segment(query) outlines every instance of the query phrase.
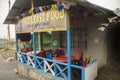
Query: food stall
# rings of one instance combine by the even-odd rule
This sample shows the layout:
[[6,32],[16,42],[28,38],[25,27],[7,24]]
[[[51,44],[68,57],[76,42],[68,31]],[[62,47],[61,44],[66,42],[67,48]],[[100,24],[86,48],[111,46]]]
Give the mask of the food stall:
[[[71,46],[74,45],[74,44],[71,45],[71,28],[73,28],[75,23],[72,23],[75,21],[75,17],[73,17],[69,14],[73,14],[71,12],[63,8],[57,9],[57,6],[56,8],[54,7],[58,4],[53,4],[52,6],[51,4],[51,9],[34,14],[31,15],[23,18],[19,20],[18,21],[16,25],[16,46],[17,60],[21,63],[28,66],[33,68],[34,69],[44,73],[53,77],[59,80],[76,80],[74,79],[81,80],[92,80],[96,78],[97,74],[97,60],[91,61],[88,63],[90,64],[84,63],[85,64],[83,67],[82,62],[78,65],[74,64],[75,58],[74,54],[72,51]],[[43,51],[39,49],[40,46],[41,48],[41,44],[38,48],[37,46],[40,44],[40,40],[41,38],[36,38],[37,34],[40,33],[44,32],[48,32],[49,31],[56,33],[54,32],[59,32],[64,31],[66,34],[66,43],[59,42],[61,43],[59,44],[66,45],[66,55],[63,57],[59,59],[57,58],[50,58],[41,56],[37,56],[38,53]],[[33,41],[31,42],[33,50],[27,51],[28,52],[21,51],[19,46],[19,44],[23,41],[18,39],[22,39],[18,36],[21,35],[28,39],[26,39],[25,43],[22,44],[25,45],[26,45],[27,42],[28,44],[31,39]],[[82,60],[82,56],[83,52],[81,52],[81,58]],[[80,29],[83,31],[84,31],[84,29]],[[29,35],[25,36],[23,36],[27,34]],[[74,33],[73,36],[75,35]],[[72,53],[73,55],[70,54]],[[72,77],[70,76],[73,75]],[[73,15],[75,15],[74,13]],[[61,36],[60,38],[62,38]],[[35,39],[39,39],[37,40]],[[48,52],[50,51],[46,51]],[[52,52],[50,54],[48,53],[50,55]]]

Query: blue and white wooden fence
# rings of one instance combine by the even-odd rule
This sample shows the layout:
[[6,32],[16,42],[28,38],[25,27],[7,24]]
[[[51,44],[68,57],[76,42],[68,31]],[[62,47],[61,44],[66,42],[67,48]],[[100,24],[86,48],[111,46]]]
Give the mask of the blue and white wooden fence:
[[[69,76],[68,69],[68,63],[59,62],[49,59],[41,57],[36,56],[36,60],[34,62],[34,55],[26,54],[21,52],[17,52],[17,60],[21,63],[27,66],[34,68],[36,70],[40,71],[53,77],[58,79],[59,80],[68,80],[68,74]],[[79,70],[81,70],[81,80],[85,80],[85,72],[84,67],[78,65],[74,65],[72,64],[71,63],[70,68],[75,68]]]

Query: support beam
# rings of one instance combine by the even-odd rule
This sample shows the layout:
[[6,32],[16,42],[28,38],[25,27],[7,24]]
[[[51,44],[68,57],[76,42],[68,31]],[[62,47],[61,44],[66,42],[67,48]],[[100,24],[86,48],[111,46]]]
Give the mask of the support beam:
[[41,46],[41,33],[38,33],[38,41],[39,51],[43,50],[42,49]]
[[70,29],[68,27],[67,32],[67,47],[68,59],[68,80],[71,80],[71,65],[70,67],[71,63],[71,45],[70,41],[71,43],[70,33]]
[[37,60],[36,55],[36,36],[34,32],[32,34],[33,45],[34,55],[34,64],[35,64],[34,68],[36,69],[36,58]]
[[69,13],[67,12],[66,11],[67,15],[66,13],[67,26],[67,48],[68,60],[68,67],[67,65],[68,69],[68,80],[71,80],[71,41],[70,28],[69,17]]
[[17,55],[18,49],[18,41],[17,34],[15,34],[16,44],[16,50],[15,57],[17,61],[18,59],[17,60],[18,53]]
[[[7,28],[8,32],[8,47],[12,46],[11,45],[11,41],[10,32],[10,25],[9,23]],[[9,7],[8,12],[10,12],[11,2],[10,0],[8,1]]]
[[16,41],[16,52],[18,52],[18,41],[17,34],[15,35]]

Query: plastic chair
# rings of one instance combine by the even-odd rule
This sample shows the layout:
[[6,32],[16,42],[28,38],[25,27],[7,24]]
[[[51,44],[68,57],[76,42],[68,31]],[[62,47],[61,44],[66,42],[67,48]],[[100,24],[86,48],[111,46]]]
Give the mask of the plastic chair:
[[38,53],[37,52],[37,56],[44,57],[46,55],[44,53],[46,52],[42,51]]
[[76,60],[80,60],[82,58],[82,54],[83,54],[82,50],[76,50],[75,57]]
[[74,59],[73,64],[77,65],[81,65],[82,61],[82,59],[83,51],[81,50],[76,50],[75,55],[75,61]]
[[46,58],[48,59],[52,59],[52,53],[50,52],[45,52]]
[[[81,50],[76,50],[75,55],[75,59],[72,63],[76,65],[80,65],[81,66],[82,65],[82,61],[83,51]],[[71,75],[72,73],[72,78],[75,80],[80,80],[81,76],[80,77],[81,73],[81,70],[74,68],[72,68],[72,72]]]

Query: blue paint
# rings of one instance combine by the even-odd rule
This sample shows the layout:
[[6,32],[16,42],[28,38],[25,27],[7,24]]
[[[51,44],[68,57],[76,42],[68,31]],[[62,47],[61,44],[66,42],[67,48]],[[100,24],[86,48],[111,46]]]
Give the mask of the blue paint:
[[[46,59],[46,58],[38,57],[38,56],[36,56],[36,63],[40,64],[36,66],[36,68],[32,66],[30,66],[29,65],[25,63],[24,62],[22,64],[29,67],[29,68],[35,69],[36,71],[40,71],[43,72],[43,73],[48,75],[54,78],[57,78],[58,80],[68,80],[68,76],[65,73],[64,71],[68,69],[68,64],[67,63],[58,62],[50,59]],[[44,68],[44,65],[42,65],[43,64],[44,60],[48,61],[48,62],[53,62],[54,63],[54,71],[55,71],[55,75],[53,75],[50,73],[49,72],[44,73],[44,69],[43,69]],[[81,66],[78,66],[78,65],[73,65],[72,63],[69,67],[71,68],[72,66],[73,68],[78,68],[78,69],[81,69],[82,72],[82,74],[81,74],[81,80],[85,80],[85,70],[84,67]],[[26,63],[27,59],[25,58],[25,56],[30,56],[33,57],[33,55],[25,54],[21,52],[20,53],[23,56],[23,59]],[[59,77],[58,75],[61,74],[63,76],[63,78]],[[59,66],[62,65],[64,66],[64,69]],[[38,69],[37,66],[41,66],[41,68]],[[92,61],[91,63],[94,63],[96,60]],[[39,61],[40,59],[41,61]],[[58,71],[57,70],[58,69]],[[60,71],[58,72],[58,71]],[[55,69],[56,69],[56,70]],[[71,76],[71,75],[70,75]],[[70,78],[71,78],[71,77]]]
[[27,55],[26,54],[22,52],[18,52],[18,54],[20,54],[22,58],[22,64],[28,64]]
[[80,80],[85,80],[85,70],[84,69],[80,70],[82,71],[82,75],[81,73],[82,79]]
[[70,44],[71,40],[70,33],[70,28],[67,28],[67,48],[68,60],[68,80],[71,80],[71,66],[70,68],[71,62],[71,42]]
[[50,52],[45,52],[46,58],[48,59],[52,59],[52,53]]
[[33,46],[34,54],[34,62],[35,66],[34,66],[36,70],[36,64],[37,66],[36,59],[37,59],[36,56],[36,36],[34,32],[33,33],[32,38],[33,42]]
[[64,70],[63,71],[57,63],[56,66],[58,68],[59,72],[56,76],[60,74],[64,77],[65,80],[68,80],[66,75],[67,74],[63,73],[66,69]]
[[[39,59],[36,59],[36,62],[39,64],[35,67],[38,69],[42,70],[44,73],[43,69],[44,71],[44,65],[41,64],[45,62],[43,60],[39,61]],[[39,67],[40,67],[40,68],[39,69]]]
[[55,62],[54,65],[54,70],[55,76],[56,78],[57,70],[57,69],[55,65],[57,64]]
[[22,60],[22,64],[24,64],[24,60],[23,55],[25,54],[21,54]]
[[75,65],[71,64],[71,67],[80,69],[84,69],[84,67],[77,65]]
[[22,52],[21,53],[23,57],[24,61],[24,64],[25,62],[28,66],[28,59],[27,54],[26,54]]
[[60,62],[53,60],[41,57],[35,56],[39,59],[43,59],[48,61],[51,62],[59,64],[66,66],[67,66],[67,63]]

